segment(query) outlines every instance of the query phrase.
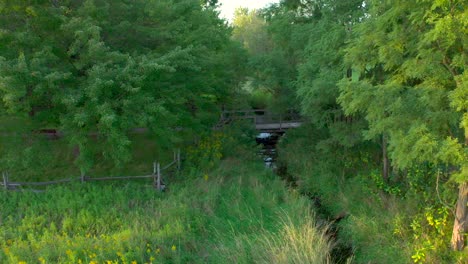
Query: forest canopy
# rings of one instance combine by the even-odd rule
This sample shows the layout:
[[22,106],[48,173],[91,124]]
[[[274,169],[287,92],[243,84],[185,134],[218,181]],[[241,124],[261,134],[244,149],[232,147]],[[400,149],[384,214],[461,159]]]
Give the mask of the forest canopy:
[[[35,131],[41,129],[55,129],[64,133],[69,144],[79,147],[80,155],[77,161],[82,170],[88,169],[92,162],[90,134],[103,135],[99,142],[101,147],[98,151],[117,164],[128,161],[131,142],[127,136],[130,129],[145,128],[157,136],[160,144],[169,145],[179,141],[187,132],[179,128],[186,128],[192,132],[204,130],[215,123],[221,105],[226,104],[234,94],[238,79],[242,72],[244,53],[240,45],[230,40],[230,31],[225,22],[219,18],[214,8],[216,1],[202,3],[198,0],[129,1],[119,0],[44,1],[0,1],[0,117],[4,120],[15,124],[14,133]],[[13,126],[2,127],[4,132]]]

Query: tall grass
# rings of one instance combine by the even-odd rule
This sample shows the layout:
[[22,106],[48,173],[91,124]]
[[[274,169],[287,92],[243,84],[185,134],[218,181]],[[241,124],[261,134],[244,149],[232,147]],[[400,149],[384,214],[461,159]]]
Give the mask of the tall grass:
[[330,244],[321,232],[317,232],[314,222],[310,217],[305,218],[303,223],[299,224],[293,222],[290,218],[286,217],[279,232],[276,233],[272,232],[265,234],[263,238],[259,241],[259,255],[255,258],[257,263],[330,263],[330,256],[329,254]]
[[89,183],[50,187],[44,193],[20,192],[0,192],[0,263],[293,263],[328,263],[330,246],[322,230],[316,227],[308,201],[287,189],[281,181],[261,164],[240,159],[228,158],[211,171],[192,175],[172,183],[166,193],[158,193],[151,186],[144,183]]

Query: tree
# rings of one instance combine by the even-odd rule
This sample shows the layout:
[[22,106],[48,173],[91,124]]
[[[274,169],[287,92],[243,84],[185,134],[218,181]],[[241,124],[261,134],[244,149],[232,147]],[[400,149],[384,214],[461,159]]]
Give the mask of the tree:
[[[230,53],[238,48],[229,40],[230,31],[213,8],[203,7],[199,0],[129,1],[92,0],[80,1],[0,1],[0,82],[1,114],[11,118],[21,116],[32,124],[31,130],[52,127],[64,131],[70,144],[80,146],[80,156],[77,161],[83,172],[92,167],[94,154],[102,155],[118,164],[126,163],[130,159],[129,150],[131,143],[127,133],[133,128],[146,127],[159,138],[159,144],[169,145],[180,140],[185,131],[175,132],[177,127],[187,127],[191,130],[202,131],[216,122],[218,108],[232,97],[238,75],[236,71],[242,67]],[[89,134],[97,134],[100,139],[95,143]],[[217,1],[208,1],[208,5],[214,5]],[[95,151],[94,144],[99,144],[99,149]]]
[[300,52],[303,48],[305,44],[305,35],[298,34],[300,28],[304,27],[303,23],[297,23],[295,14],[292,12],[282,2],[279,4],[274,4],[264,9],[258,11],[238,10],[236,16],[234,23],[234,37],[243,42],[250,53],[249,70],[254,81],[254,86],[266,88],[273,96],[273,109],[277,111],[285,111],[298,105],[294,89],[294,81],[297,76],[296,67],[300,61]]
[[351,35],[351,30],[363,15],[363,7],[360,0],[356,1],[328,1],[324,2],[312,1],[300,5],[303,10],[314,10],[310,16],[308,25],[300,34],[307,35],[306,46],[303,53],[303,61],[298,65],[297,90],[297,95],[300,100],[302,113],[318,128],[324,128],[329,131],[330,143],[336,146],[352,147],[361,142],[360,134],[363,124],[358,118],[353,119],[346,117],[337,101],[339,94],[338,83],[346,73],[347,69],[343,63],[344,53],[344,48]]
[[465,1],[421,1],[417,2],[393,0],[391,1],[367,1],[365,5],[371,8],[365,19],[356,29],[356,37],[349,45],[346,56],[348,64],[353,70],[353,76],[344,80],[341,84],[341,94],[339,100],[347,114],[363,114],[369,123],[369,129],[364,133],[368,139],[384,133],[388,141],[391,161],[397,168],[407,168],[416,164],[426,163],[449,166],[453,179],[459,183],[459,192],[451,247],[460,251],[464,246],[464,234],[468,229],[468,219],[466,203],[468,196],[467,174],[468,155],[466,133],[466,116],[467,88],[466,84],[467,46],[467,5]]
[[268,53],[271,49],[271,42],[267,32],[266,25],[267,27],[266,21],[262,18],[257,10],[252,10],[250,11],[246,8],[239,8],[235,10],[233,22],[233,27],[232,38],[237,41],[243,44],[243,45],[249,52],[251,56],[257,56]]

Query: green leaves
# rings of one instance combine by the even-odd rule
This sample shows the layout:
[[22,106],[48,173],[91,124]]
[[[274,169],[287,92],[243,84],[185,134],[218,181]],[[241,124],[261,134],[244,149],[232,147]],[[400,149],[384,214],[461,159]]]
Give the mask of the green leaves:
[[[35,129],[54,128],[64,131],[70,144],[80,146],[80,156],[77,160],[81,168],[88,168],[95,157],[101,155],[120,164],[129,160],[131,143],[128,136],[130,129],[146,127],[167,146],[182,139],[182,135],[174,129],[188,126],[202,131],[210,126],[219,104],[226,101],[237,78],[234,72],[224,71],[233,60],[225,55],[231,48],[228,30],[212,8],[202,6],[199,0],[131,1],[87,0],[83,1],[37,1],[33,3],[2,3],[0,22],[0,110],[12,115],[28,115],[35,124]],[[96,135],[100,140],[94,141],[91,135]]]
[[461,168],[467,160],[465,138],[457,125],[463,119],[456,111],[463,112],[466,101],[464,81],[466,62],[461,58],[465,56],[466,48],[464,43],[463,24],[459,18],[465,13],[466,5],[456,1],[421,1],[417,4],[404,1],[378,2],[371,1],[369,18],[358,25],[356,36],[347,47],[346,62],[355,69],[366,69],[364,74],[360,74],[358,80],[343,80],[340,85],[341,91],[339,102],[348,114],[363,113],[369,124],[368,136],[375,136],[381,133],[388,134],[392,160],[401,168],[424,162],[449,164]]

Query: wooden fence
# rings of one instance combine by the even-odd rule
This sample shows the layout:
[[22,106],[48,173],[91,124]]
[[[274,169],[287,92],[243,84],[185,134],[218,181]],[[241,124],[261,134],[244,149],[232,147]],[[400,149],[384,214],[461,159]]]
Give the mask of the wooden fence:
[[[70,178],[52,181],[36,182],[10,182],[10,176],[8,172],[2,172],[2,178],[3,180],[0,184],[6,190],[17,190],[22,187],[46,186],[74,182],[78,182],[105,181],[125,180],[144,179],[153,179],[153,187],[157,190],[161,191],[165,189],[165,185],[162,178],[162,174],[170,168],[175,166],[178,171],[180,170],[181,166],[181,159],[180,150],[176,150],[174,154],[172,162],[166,165],[161,167],[161,165],[158,161],[153,163],[153,172],[151,175],[131,176],[121,176],[99,177],[90,177],[83,174],[79,177]],[[40,192],[39,190],[31,190],[33,191]]]

